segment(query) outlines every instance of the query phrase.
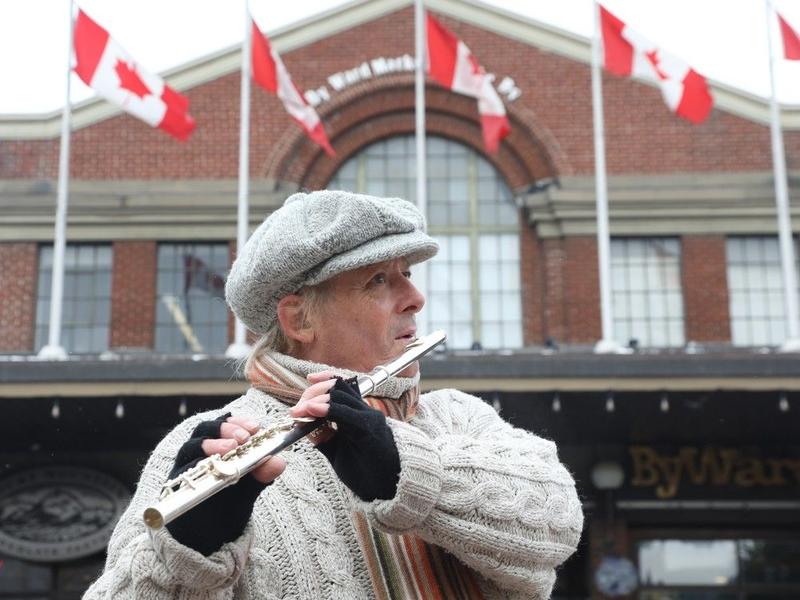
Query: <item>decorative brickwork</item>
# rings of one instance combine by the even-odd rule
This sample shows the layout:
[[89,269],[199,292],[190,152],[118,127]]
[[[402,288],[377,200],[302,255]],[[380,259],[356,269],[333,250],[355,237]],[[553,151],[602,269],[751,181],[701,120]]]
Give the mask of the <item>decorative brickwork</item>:
[[685,321],[685,337],[687,341],[709,342],[714,341],[729,341],[731,336],[730,327],[726,261],[726,245],[724,236],[684,236],[682,240],[681,257],[681,272]]
[[152,349],[154,342],[157,258],[156,257],[156,243],[147,241],[118,241],[113,243],[112,303],[110,333],[110,345],[112,349],[133,348]]
[[0,353],[25,353],[33,351],[35,315],[36,307],[37,263],[38,255],[36,243],[1,243],[0,248]]

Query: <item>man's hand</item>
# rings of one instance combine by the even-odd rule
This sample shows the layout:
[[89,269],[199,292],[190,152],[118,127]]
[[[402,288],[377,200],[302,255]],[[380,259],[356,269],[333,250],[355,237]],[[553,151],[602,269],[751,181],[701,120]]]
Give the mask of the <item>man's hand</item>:
[[[259,423],[246,417],[230,416],[221,423],[217,432],[210,429],[208,433],[219,437],[201,437],[201,449],[205,456],[217,454],[223,455],[249,440],[260,428]],[[280,475],[286,468],[286,461],[278,455],[267,459],[254,469],[250,474],[258,481],[264,484],[270,483]],[[197,430],[201,428],[205,423],[201,423],[195,431],[192,440],[196,437]]]
[[[287,462],[282,458],[277,456],[269,458],[235,484],[225,488],[168,524],[167,529],[177,541],[208,556],[217,550],[225,543],[237,539],[243,532],[252,512],[254,503],[263,490],[284,471]],[[216,454],[222,455],[244,443],[259,429],[258,423],[243,417],[231,417],[229,413],[213,420],[201,422],[192,433],[190,438],[179,450],[169,478],[171,479],[188,470],[207,457]]]
[[308,379],[312,384],[303,394],[297,405],[290,410],[291,416],[302,417],[326,418],[336,426],[336,430],[327,432],[314,441],[319,449],[328,459],[340,480],[352,490],[361,500],[390,499],[395,495],[401,466],[398,451],[391,431],[383,413],[370,407],[362,398],[354,381],[339,379],[328,379],[334,375],[327,371],[310,375]]

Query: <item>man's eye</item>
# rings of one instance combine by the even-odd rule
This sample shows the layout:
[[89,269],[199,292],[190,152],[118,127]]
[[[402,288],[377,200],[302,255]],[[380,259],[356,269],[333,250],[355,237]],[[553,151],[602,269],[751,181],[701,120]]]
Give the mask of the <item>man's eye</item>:
[[374,276],[371,281],[374,283],[381,284],[386,282],[386,278],[385,274],[381,273]]
[[404,277],[408,279],[412,279],[412,275],[411,271],[404,271],[403,274]]

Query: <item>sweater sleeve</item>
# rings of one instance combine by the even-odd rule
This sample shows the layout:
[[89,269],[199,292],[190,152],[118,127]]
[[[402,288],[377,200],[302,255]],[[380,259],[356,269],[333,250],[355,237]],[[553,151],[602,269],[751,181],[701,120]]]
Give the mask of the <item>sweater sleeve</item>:
[[195,416],[185,421],[169,434],[157,447],[147,462],[131,502],[115,527],[109,544],[104,571],[85,594],[84,600],[135,598],[149,600],[180,598],[196,598],[219,600],[233,597],[233,588],[242,574],[252,541],[252,532],[249,525],[238,539],[226,544],[208,557],[177,542],[165,528],[155,531],[146,527],[142,516],[145,508],[157,499],[172,467],[178,450],[198,423],[223,413],[217,411]]
[[401,460],[401,472],[396,495],[393,499],[359,504],[375,525],[391,533],[413,533],[451,553],[506,592],[530,598],[549,598],[555,579],[555,569],[575,551],[582,531],[583,515],[573,478],[558,458],[555,444],[505,422],[481,399],[453,390],[441,390],[422,397],[417,415],[410,423],[389,420]]

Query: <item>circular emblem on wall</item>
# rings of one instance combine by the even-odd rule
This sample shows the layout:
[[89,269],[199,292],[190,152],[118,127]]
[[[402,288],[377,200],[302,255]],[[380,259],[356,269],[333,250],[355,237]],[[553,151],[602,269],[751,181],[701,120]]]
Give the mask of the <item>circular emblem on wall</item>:
[[595,582],[598,589],[605,595],[611,597],[625,596],[633,592],[636,588],[638,584],[638,578],[635,566],[629,559],[622,557],[606,556],[601,561],[595,572]]
[[0,481],[0,553],[17,558],[34,561],[63,561],[91,555],[105,548],[116,523],[130,499],[130,494],[126,487],[118,481],[102,473],[90,469],[66,467],[45,467],[22,471]]

